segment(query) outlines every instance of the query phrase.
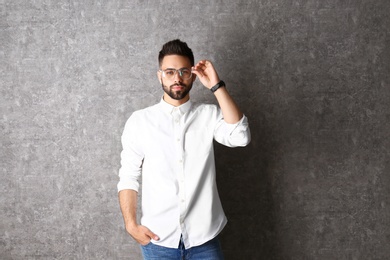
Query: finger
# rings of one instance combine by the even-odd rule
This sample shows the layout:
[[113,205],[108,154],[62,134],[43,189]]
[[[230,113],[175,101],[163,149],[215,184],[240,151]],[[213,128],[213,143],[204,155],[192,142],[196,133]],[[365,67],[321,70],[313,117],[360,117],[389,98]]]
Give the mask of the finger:
[[211,61],[207,60],[201,60],[198,64],[201,66],[206,67],[206,68],[211,66],[212,68],[213,65]]
[[202,64],[197,64],[193,67],[197,70],[202,70],[207,69],[205,68],[207,67]]
[[210,62],[206,60],[202,60],[200,61],[195,65],[198,66],[206,67],[209,62],[210,64]]
[[193,71],[194,73],[198,73],[202,75],[202,76],[206,76],[207,74],[207,70],[206,72],[205,68],[201,67],[195,67]]
[[142,241],[138,241],[138,243],[142,245],[143,246],[144,246],[150,243],[150,240],[146,240]]
[[214,70],[214,67],[211,65],[206,66],[208,65],[198,65],[196,68],[195,66],[196,70],[200,70],[204,72],[204,73],[211,72]]
[[196,75],[201,78],[204,77],[204,74],[202,70],[196,69],[194,68],[192,71],[192,73]]
[[159,239],[159,237],[155,234],[149,230],[149,232],[148,230],[145,234],[151,238],[152,239],[158,241]]
[[142,236],[140,238],[136,239],[138,243],[142,245],[146,245],[151,242],[151,238],[147,235],[146,234],[142,234]]
[[210,61],[206,61],[205,65],[206,69],[213,70],[215,70],[214,66]]

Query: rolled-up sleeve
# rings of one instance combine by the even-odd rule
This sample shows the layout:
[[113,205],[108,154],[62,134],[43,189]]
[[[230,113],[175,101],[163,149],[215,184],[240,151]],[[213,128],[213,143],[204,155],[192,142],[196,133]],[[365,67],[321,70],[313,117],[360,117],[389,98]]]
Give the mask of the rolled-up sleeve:
[[129,189],[134,190],[138,192],[139,188],[139,181],[141,174],[143,158],[144,158],[142,148],[139,144],[140,138],[137,133],[139,133],[138,129],[136,116],[133,114],[127,121],[121,138],[123,151],[121,153],[121,167],[119,170],[119,177],[120,179],[117,185],[118,192],[122,190]]
[[242,147],[248,145],[251,139],[251,136],[247,117],[244,114],[240,121],[234,124],[228,124],[221,118],[218,122],[215,129],[214,135],[214,139],[218,142],[226,146],[231,147]]

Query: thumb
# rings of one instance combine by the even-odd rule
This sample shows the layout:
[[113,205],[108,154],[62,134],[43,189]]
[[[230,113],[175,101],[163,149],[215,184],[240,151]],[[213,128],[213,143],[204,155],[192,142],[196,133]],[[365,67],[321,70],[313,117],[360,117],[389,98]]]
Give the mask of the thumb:
[[195,67],[192,67],[192,74],[196,74],[195,75],[199,77],[197,78],[202,78],[203,77],[203,73],[195,69]]
[[201,71],[193,70],[192,73],[196,75],[204,87],[209,88],[208,85],[210,85],[208,77],[202,72]]
[[146,235],[150,237],[152,239],[158,241],[159,239],[159,237],[155,234],[149,230],[146,232]]

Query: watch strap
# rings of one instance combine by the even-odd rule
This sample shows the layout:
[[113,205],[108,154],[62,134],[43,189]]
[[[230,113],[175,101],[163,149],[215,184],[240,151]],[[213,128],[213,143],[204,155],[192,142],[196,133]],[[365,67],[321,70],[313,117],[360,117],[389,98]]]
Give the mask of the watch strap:
[[213,93],[218,89],[221,87],[225,87],[225,82],[221,80],[222,81],[220,81],[215,85],[211,88],[210,89],[212,93],[213,91]]

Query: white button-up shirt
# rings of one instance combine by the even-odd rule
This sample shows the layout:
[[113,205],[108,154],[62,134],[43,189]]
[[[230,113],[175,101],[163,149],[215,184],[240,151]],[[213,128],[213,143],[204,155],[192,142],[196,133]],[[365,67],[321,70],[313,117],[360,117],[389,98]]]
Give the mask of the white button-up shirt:
[[245,115],[237,124],[229,124],[224,121],[220,110],[216,105],[196,104],[189,101],[178,107],[174,107],[162,100],[153,106],[134,112],[126,123],[122,137],[121,167],[119,173],[118,191],[129,189],[139,192],[139,184],[142,177],[142,210],[141,223],[160,237],[159,241],[152,240],[151,243],[171,248],[177,248],[182,235],[186,249],[200,245],[214,238],[223,228],[227,221],[221,204],[216,185],[216,178],[213,143],[213,139],[220,143],[230,147],[245,146],[250,142],[250,132]]

